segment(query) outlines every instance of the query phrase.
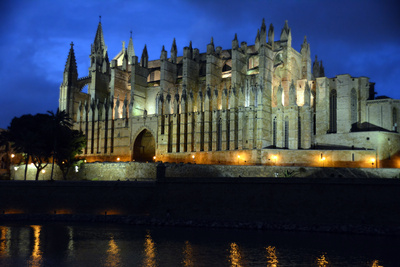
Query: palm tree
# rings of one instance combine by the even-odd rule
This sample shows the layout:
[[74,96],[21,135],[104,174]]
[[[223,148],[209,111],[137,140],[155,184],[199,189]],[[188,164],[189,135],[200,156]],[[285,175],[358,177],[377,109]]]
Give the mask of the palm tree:
[[53,132],[53,146],[52,161],[51,180],[53,180],[54,166],[55,160],[61,132],[66,128],[70,129],[72,126],[71,119],[66,112],[67,111],[60,111],[58,107],[56,114],[52,111],[48,111],[52,119],[51,131]]

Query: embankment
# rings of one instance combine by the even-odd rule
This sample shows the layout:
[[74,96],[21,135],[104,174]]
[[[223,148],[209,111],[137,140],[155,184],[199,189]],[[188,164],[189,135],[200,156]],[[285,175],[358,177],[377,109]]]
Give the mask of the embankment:
[[191,178],[168,178],[157,182],[134,182],[126,181],[104,182],[80,181],[73,182],[51,181],[0,181],[0,220],[40,218],[48,220],[78,220],[89,217],[95,220],[113,220],[136,224],[179,225],[227,227],[249,227],[277,229],[352,232],[367,233],[400,234],[400,179],[364,178]]

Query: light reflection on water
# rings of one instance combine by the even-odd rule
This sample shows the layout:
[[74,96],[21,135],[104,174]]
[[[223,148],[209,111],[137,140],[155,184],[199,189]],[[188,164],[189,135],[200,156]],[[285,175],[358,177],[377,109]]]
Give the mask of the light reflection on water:
[[135,226],[74,224],[66,225],[59,224],[29,225],[13,225],[0,225],[0,266],[31,266],[35,267],[46,266],[141,266],[146,267],[167,266],[181,266],[185,267],[202,266],[227,266],[231,267],[258,266],[276,267],[281,266],[360,266],[379,267],[398,266],[396,250],[400,247],[399,237],[366,236],[305,233],[269,232],[264,231],[181,228],[148,228]]
[[267,267],[277,267],[279,262],[276,253],[276,248],[273,246],[268,246],[267,248],[266,246],[267,256]]
[[33,230],[33,236],[34,236],[32,253],[28,262],[28,265],[33,267],[37,267],[42,266],[42,252],[40,249],[40,238],[41,230],[42,226],[38,225],[32,225],[31,227]]
[[192,246],[189,241],[185,241],[183,252],[183,255],[182,266],[187,267],[191,267],[195,266],[194,263],[193,254],[193,250]]
[[150,234],[149,230],[148,233],[146,235],[144,245],[144,257],[143,266],[148,267],[153,267],[157,266],[156,257],[156,248],[155,244],[150,235]]

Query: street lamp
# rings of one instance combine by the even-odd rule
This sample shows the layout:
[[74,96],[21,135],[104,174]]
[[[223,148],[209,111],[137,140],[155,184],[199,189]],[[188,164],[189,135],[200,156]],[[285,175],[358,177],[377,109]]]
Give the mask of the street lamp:
[[193,163],[195,163],[195,155],[192,155]]
[[156,162],[156,156],[153,156],[153,161]]
[[271,158],[275,161],[275,165],[277,165],[277,156],[275,155]]
[[238,166],[240,163],[240,155],[237,156],[238,160]]
[[323,162],[323,166],[324,168],[324,163],[326,159],[325,157],[322,157],[321,160]]
[[371,162],[372,168],[374,167],[375,159],[373,158],[371,158]]

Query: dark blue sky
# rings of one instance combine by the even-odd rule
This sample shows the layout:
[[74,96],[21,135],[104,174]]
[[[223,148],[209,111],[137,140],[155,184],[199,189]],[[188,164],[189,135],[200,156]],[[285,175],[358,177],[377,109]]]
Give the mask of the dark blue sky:
[[139,58],[146,43],[150,59],[158,59],[163,44],[169,53],[173,38],[177,39],[178,55],[182,55],[183,47],[188,45],[191,39],[194,47],[204,53],[212,35],[215,45],[227,49],[231,48],[231,42],[237,32],[239,42],[246,41],[249,45],[253,44],[264,17],[268,26],[271,22],[275,28],[275,39],[278,40],[285,20],[289,21],[289,26],[292,30],[292,46],[299,51],[305,34],[311,46],[312,60],[316,55],[323,61],[326,77],[332,77],[347,73],[355,77],[366,76],[375,83],[378,94],[400,99],[400,8],[398,1],[340,0],[331,1],[315,0],[237,1],[203,0],[199,1],[191,0],[160,1],[74,0],[63,1],[47,0],[2,0],[0,4],[0,49],[2,56],[0,63],[0,128],[6,128],[13,117],[29,113],[44,113],[49,110],[55,111],[58,106],[59,88],[71,41],[74,42],[78,68],[79,77],[88,76],[90,46],[94,39],[100,15],[101,15],[105,41],[111,60],[121,49],[123,41],[128,41],[132,30],[135,51]]

